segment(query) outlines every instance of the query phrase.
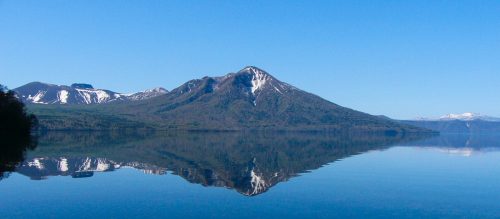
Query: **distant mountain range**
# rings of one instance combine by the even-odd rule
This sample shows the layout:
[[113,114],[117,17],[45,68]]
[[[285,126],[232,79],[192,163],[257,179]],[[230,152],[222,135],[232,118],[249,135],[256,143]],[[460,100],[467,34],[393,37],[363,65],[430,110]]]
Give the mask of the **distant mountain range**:
[[500,133],[500,118],[473,113],[467,112],[468,113],[456,114],[449,114],[442,116],[438,118],[425,118],[421,117],[414,120],[401,120],[402,123],[420,127],[437,131],[442,132],[465,133]]
[[88,84],[75,83],[70,86],[62,85],[56,85],[38,82],[33,82],[14,89],[20,99],[25,103],[42,104],[96,104],[109,103],[119,101],[131,101],[144,100],[166,94],[168,91],[163,88],[156,88],[140,92],[129,94],[118,93],[116,92],[104,89],[95,89],[92,85]]
[[[207,130],[277,129],[318,130],[343,130],[388,131],[393,133],[408,132],[425,132],[426,130],[399,123],[392,120],[371,115],[340,106],[313,94],[301,90],[277,79],[265,71],[256,67],[249,66],[235,73],[231,73],[220,77],[204,77],[200,79],[191,80],[170,92],[162,91],[154,97],[140,98],[135,101],[110,101],[111,97],[132,99],[131,97],[113,93],[105,95],[98,95],[96,90],[88,86],[79,85],[71,87],[51,86],[53,90],[49,99],[38,98],[42,93],[45,98],[50,92],[40,92],[48,87],[32,88],[29,93],[21,88],[15,89],[24,98],[48,104],[32,104],[28,108],[39,117],[42,129],[110,129],[133,128]],[[70,97],[81,103],[88,103],[90,99],[102,104],[83,105],[79,104],[49,104],[61,102],[61,91],[68,89],[68,98],[66,102],[70,102]],[[92,98],[87,98],[85,94],[80,95],[83,91],[92,93]],[[70,91],[78,97],[69,95]]]
[[420,117],[415,120],[422,121],[450,121],[454,120],[465,121],[469,121],[480,120],[485,121],[500,122],[500,118],[484,115],[477,113],[465,112],[467,113],[457,114],[450,114],[444,115],[438,118],[432,118]]

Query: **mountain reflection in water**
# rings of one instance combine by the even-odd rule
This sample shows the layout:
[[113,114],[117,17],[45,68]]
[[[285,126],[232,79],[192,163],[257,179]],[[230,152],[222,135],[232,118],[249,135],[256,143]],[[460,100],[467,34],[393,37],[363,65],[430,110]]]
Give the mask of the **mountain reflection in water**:
[[169,171],[184,178],[189,182],[204,185],[231,188],[244,195],[251,196],[261,194],[278,183],[337,160],[368,151],[384,149],[397,143],[414,140],[416,137],[405,137],[374,135],[331,135],[319,133],[278,133],[270,134],[237,132],[225,133],[206,133],[198,132],[139,134],[135,133],[67,132],[50,132],[41,136],[36,150],[28,154],[27,159],[15,171],[36,180],[45,179],[49,176],[71,176],[75,178],[90,177],[96,172],[105,172],[127,167],[135,168],[149,174],[165,174]]

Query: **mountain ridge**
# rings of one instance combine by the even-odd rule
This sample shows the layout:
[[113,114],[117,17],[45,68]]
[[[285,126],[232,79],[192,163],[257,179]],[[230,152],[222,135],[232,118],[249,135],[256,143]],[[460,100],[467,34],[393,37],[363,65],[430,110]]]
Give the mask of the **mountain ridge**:
[[492,116],[484,115],[479,113],[465,112],[466,113],[456,114],[452,113],[441,116],[438,118],[432,118],[420,117],[415,119],[415,120],[420,121],[450,121],[454,120],[465,121],[470,121],[479,120],[495,122],[500,122],[500,118],[497,118]]
[[13,90],[24,103],[33,104],[100,104],[118,101],[134,101],[152,98],[158,96],[168,93],[167,89],[161,88],[156,88],[130,94],[119,93],[105,89],[95,89],[92,85],[83,83],[74,83],[70,86],[64,85],[57,85],[35,81],[14,89]]
[[441,132],[446,133],[482,133],[480,134],[489,133],[496,133],[500,132],[500,118],[496,118],[491,116],[483,115],[478,113],[474,113],[466,112],[468,113],[456,114],[449,114],[442,116],[438,118],[419,118],[412,120],[398,120],[400,123],[416,126]]
[[426,130],[403,124],[343,107],[315,95],[299,89],[277,79],[265,71],[253,66],[248,66],[237,72],[217,77],[205,77],[188,81],[164,95],[140,101],[120,102],[97,105],[90,107],[50,106],[31,105],[30,109],[39,115],[42,126],[48,129],[69,129],[73,128],[90,129],[97,129],[113,127],[140,127],[158,129],[218,130],[270,129],[303,130],[349,130],[388,131],[396,133],[405,132],[422,132]]

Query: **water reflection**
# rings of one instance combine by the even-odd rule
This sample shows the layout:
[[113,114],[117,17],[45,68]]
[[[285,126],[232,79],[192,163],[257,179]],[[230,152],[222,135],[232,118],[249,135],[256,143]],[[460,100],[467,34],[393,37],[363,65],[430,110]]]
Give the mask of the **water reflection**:
[[24,161],[26,154],[26,150],[33,150],[37,145],[37,141],[36,137],[28,135],[24,136],[22,135],[16,135],[0,133],[0,180],[4,178],[8,177],[8,173],[13,171]]
[[256,133],[161,133],[134,133],[52,132],[41,136],[39,147],[29,155],[16,171],[35,180],[45,179],[49,176],[70,176],[74,178],[90,177],[96,172],[105,172],[127,167],[138,169],[149,174],[164,174],[168,171],[180,176],[190,182],[208,186],[224,187],[234,189],[244,195],[251,196],[261,194],[278,183],[285,181],[301,173],[316,169],[331,162],[368,151],[384,149],[398,143],[413,141],[422,137],[415,137],[359,135],[332,135],[304,133],[287,134],[283,133],[268,134]]
[[417,147],[423,149],[429,149],[448,154],[453,155],[467,156],[472,156],[478,154],[500,150],[500,135],[490,134],[483,135],[477,134],[443,134],[438,136],[427,138],[412,142],[409,142],[404,145]]

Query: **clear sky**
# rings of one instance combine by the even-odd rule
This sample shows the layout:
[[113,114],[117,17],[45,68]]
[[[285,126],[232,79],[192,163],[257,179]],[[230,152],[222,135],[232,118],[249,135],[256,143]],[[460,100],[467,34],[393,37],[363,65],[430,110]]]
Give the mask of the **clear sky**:
[[90,1],[48,1],[0,0],[0,83],[12,88],[34,81],[68,85],[75,82],[82,82],[119,92],[132,92],[160,86],[171,90],[188,80],[205,76],[217,76],[236,71],[248,65],[260,67],[281,80],[341,105],[373,114],[383,114],[396,118],[410,118],[471,111],[500,117],[500,1],[332,1],[231,1],[128,1],[122,0]]

